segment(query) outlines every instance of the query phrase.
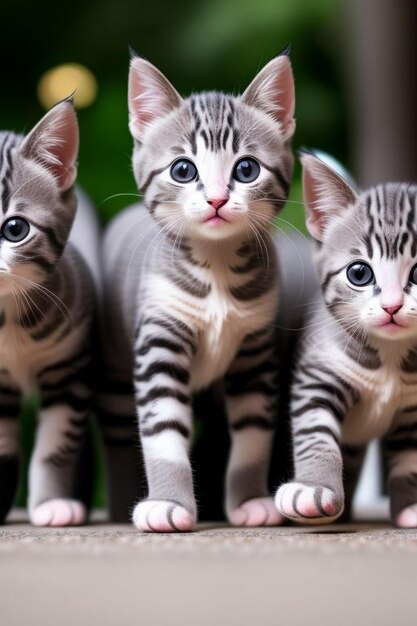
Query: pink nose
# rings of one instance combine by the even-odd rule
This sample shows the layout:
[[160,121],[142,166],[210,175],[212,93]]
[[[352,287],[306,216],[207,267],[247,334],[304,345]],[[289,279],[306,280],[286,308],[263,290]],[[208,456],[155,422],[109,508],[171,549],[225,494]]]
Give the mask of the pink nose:
[[207,199],[207,202],[217,210],[227,203],[228,199],[229,198],[222,198],[220,199]]
[[402,303],[399,304],[390,306],[382,306],[382,307],[385,311],[391,315],[394,315],[402,307]]

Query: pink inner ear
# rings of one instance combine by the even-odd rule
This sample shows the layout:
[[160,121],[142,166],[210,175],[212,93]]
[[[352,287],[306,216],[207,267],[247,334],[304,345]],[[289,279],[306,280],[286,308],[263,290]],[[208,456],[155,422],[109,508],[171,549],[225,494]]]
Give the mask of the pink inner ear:
[[139,58],[134,58],[131,63],[129,78],[128,100],[130,121],[129,125],[132,134],[136,139],[141,140],[143,131],[146,126],[156,118],[164,116],[176,107],[180,106],[182,99],[171,84],[160,71],[151,64],[143,59]]
[[76,176],[76,162],[78,154],[79,141],[78,128],[75,113],[72,106],[67,106],[57,121],[56,140],[53,138],[49,149],[45,146],[46,150],[51,154],[52,158],[49,167],[57,179],[60,188],[63,192],[74,184]]
[[317,192],[317,182],[310,174],[305,166],[303,173],[303,187],[304,201],[307,212],[307,218],[306,225],[309,232],[314,238],[320,240],[323,233],[323,222],[324,214],[318,209],[319,195]]
[[301,160],[303,167],[303,188],[305,205],[307,210],[307,227],[312,236],[321,241],[328,221],[343,215],[350,205],[354,205],[357,200],[357,194],[344,179],[334,170],[325,163],[315,156],[306,153],[301,155]]
[[136,127],[139,129],[149,123],[154,117],[154,109],[157,104],[157,99],[151,84],[146,87],[142,75],[132,67],[129,83],[129,110],[133,116]]
[[288,56],[282,56],[281,67],[276,77],[274,86],[276,95],[276,103],[278,107],[276,114],[276,116],[281,123],[285,133],[287,136],[293,132],[295,125],[294,119],[295,109],[295,94],[294,83],[291,65]]
[[77,118],[71,102],[65,101],[57,105],[47,113],[26,137],[22,144],[21,151],[25,157],[43,165],[56,178],[60,191],[66,191],[74,184],[76,176],[76,161],[78,153],[79,141]]
[[242,97],[243,101],[249,105],[262,110],[279,122],[283,131],[284,139],[288,141],[293,135],[295,128],[294,112],[295,110],[295,94],[291,63],[287,55],[281,55],[269,62],[259,73],[245,91]]

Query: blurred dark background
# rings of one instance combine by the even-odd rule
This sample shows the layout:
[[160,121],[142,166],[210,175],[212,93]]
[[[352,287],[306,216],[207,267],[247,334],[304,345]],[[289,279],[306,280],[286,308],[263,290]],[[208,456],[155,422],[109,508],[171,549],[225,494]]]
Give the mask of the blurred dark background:
[[[0,39],[1,78],[0,127],[26,133],[52,103],[44,93],[51,81],[46,73],[64,64],[79,64],[87,86],[78,85],[78,97],[90,97],[91,104],[78,110],[81,134],[81,148],[79,160],[79,182],[92,197],[104,221],[135,199],[122,194],[136,194],[130,163],[132,141],[128,133],[126,101],[129,45],[160,68],[183,95],[208,88],[240,93],[260,68],[290,42],[297,94],[295,149],[303,146],[319,148],[332,154],[348,167],[361,184],[367,185],[390,179],[417,181],[417,3],[413,0],[258,0],[212,0],[172,2],[168,0],[74,0],[70,3],[47,0],[3,0],[1,10],[2,33]],[[295,171],[290,201],[283,214],[284,220],[303,230],[303,214],[299,166]],[[67,84],[62,73],[59,99],[69,94],[76,86],[70,80]],[[85,78],[83,68],[92,73]]]

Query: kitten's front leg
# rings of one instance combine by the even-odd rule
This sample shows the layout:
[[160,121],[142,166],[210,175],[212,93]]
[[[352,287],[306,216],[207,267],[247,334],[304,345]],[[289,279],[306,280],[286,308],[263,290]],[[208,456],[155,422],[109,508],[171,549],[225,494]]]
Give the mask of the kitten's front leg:
[[140,434],[148,486],[148,497],[136,505],[133,514],[133,521],[140,530],[148,532],[190,531],[196,522],[196,507],[189,453],[192,435],[191,389],[189,385],[191,360],[196,346],[194,331],[181,321],[160,313],[149,315],[142,323],[135,349],[135,369],[134,378]]
[[407,528],[417,528],[417,411],[414,413],[403,413],[395,427],[384,439],[384,451],[388,461],[389,470],[388,489],[390,498],[391,520],[397,526]]
[[48,375],[41,382],[42,404],[34,449],[29,469],[29,514],[31,523],[38,526],[66,526],[79,525],[85,522],[87,512],[85,505],[74,497],[76,468],[79,460],[81,448],[85,435],[86,423],[91,404],[91,390],[89,384],[90,369],[88,364],[81,369],[68,372],[68,368],[61,372],[52,366],[48,368]]
[[246,337],[225,378],[227,408],[231,437],[231,452],[228,466],[226,484],[226,509],[229,520],[233,525],[250,526],[278,525],[283,519],[276,509],[272,498],[268,492],[268,472],[277,411],[277,365],[274,353],[274,344],[271,330],[267,330],[251,334]]
[[335,376],[333,372],[317,365],[309,367],[299,367],[292,390],[291,412],[295,477],[292,481],[280,486],[276,496],[276,504],[281,513],[287,517],[296,521],[313,524],[330,522],[338,518],[344,510],[343,467],[342,455],[340,447],[341,429],[347,410],[352,406],[356,396],[355,391],[345,382]]

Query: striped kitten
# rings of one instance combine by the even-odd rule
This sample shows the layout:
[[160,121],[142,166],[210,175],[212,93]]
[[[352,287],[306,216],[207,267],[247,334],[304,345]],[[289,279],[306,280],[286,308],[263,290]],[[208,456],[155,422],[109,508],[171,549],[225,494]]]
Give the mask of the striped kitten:
[[392,521],[400,527],[417,527],[417,186],[405,184],[384,184],[358,194],[337,174],[314,155],[303,153],[304,189],[308,230],[315,240],[315,260],[323,298],[310,303],[310,322],[304,331],[292,389],[291,405],[295,474],[294,481],[281,486],[275,499],[280,513],[298,521],[316,523],[328,522],[340,516],[345,506],[349,511],[356,478],[367,443],[375,437],[383,437],[389,470],[389,487]]
[[[130,70],[129,99],[130,129],[135,141],[133,160],[135,179],[145,198],[145,206],[135,205],[116,218],[107,230],[104,242],[105,305],[108,384],[104,399],[103,421],[108,448],[112,516],[122,520],[138,489],[128,490],[136,471],[132,426],[137,414],[148,487],[148,497],[136,505],[133,515],[134,524],[143,531],[185,531],[193,528],[197,515],[189,456],[193,429],[192,394],[219,379],[224,381],[232,447],[227,475],[226,511],[231,522],[248,526],[277,524],[282,520],[269,496],[266,483],[276,406],[276,373],[272,324],[278,303],[278,277],[275,254],[268,227],[287,199],[293,161],[290,144],[294,129],[294,86],[289,56],[285,52],[264,67],[240,98],[216,92],[198,94],[183,100],[166,78],[145,59],[133,58]],[[135,402],[131,394],[133,374]]]
[[78,242],[66,245],[76,210],[76,200],[73,188],[76,175],[76,161],[78,150],[78,129],[76,117],[71,101],[64,101],[49,111],[26,137],[9,132],[0,132],[0,202],[1,208],[0,243],[0,520],[4,520],[13,501],[18,475],[18,420],[22,397],[38,389],[41,396],[38,431],[30,465],[29,486],[29,513],[32,524],[43,526],[63,526],[83,523],[86,515],[85,507],[74,495],[75,471],[91,396],[89,381],[91,326],[94,299],[90,274],[77,248]]

